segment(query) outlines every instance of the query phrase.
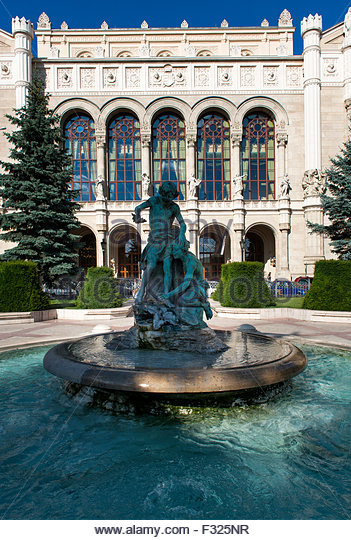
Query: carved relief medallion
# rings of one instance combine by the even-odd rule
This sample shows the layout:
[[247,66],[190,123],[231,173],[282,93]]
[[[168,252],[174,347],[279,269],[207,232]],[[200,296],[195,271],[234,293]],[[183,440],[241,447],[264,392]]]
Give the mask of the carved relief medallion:
[[264,66],[263,68],[263,72],[264,86],[277,86],[278,84],[278,67],[276,66]]
[[255,86],[255,67],[251,66],[249,67],[245,67],[241,66],[240,71],[240,83],[242,87],[251,87]]
[[140,86],[140,76],[141,68],[131,68],[127,67],[126,70],[126,84],[127,88],[139,88]]
[[195,86],[202,87],[207,87],[209,86],[210,78],[210,68],[208,67],[195,67]]
[[103,84],[104,88],[108,88],[111,87],[113,88],[118,86],[118,78],[117,80],[118,72],[118,68],[103,68]]
[[232,68],[230,67],[219,67],[217,73],[217,82],[218,86],[228,86],[232,84]]
[[72,78],[73,72],[72,68],[58,68],[57,73],[57,84],[58,88],[72,88],[73,86],[73,80]]
[[81,88],[90,89],[95,87],[95,68],[81,68],[80,73],[80,84]]

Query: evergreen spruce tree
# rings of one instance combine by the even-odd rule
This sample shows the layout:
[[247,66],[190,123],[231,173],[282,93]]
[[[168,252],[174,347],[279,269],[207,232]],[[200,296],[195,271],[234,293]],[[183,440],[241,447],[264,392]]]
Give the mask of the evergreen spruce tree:
[[341,260],[351,260],[351,139],[349,139],[341,150],[341,153],[331,160],[332,165],[326,172],[328,177],[327,186],[330,194],[326,193],[321,196],[322,207],[330,222],[328,225],[323,225],[307,223],[313,232],[326,234],[331,240],[332,251],[336,253]]
[[57,117],[48,106],[49,95],[45,94],[43,82],[35,78],[29,89],[26,104],[23,108],[16,110],[14,116],[6,115],[14,127],[14,132],[5,134],[12,146],[9,162],[0,162],[4,173],[0,175],[0,195],[3,200],[3,211],[0,217],[1,240],[15,242],[16,246],[9,249],[1,256],[1,260],[29,260],[37,263],[40,276],[43,282],[50,284],[60,276],[75,273],[77,269],[77,238],[72,231],[80,226],[75,214],[80,205],[72,200],[77,193],[71,191],[69,185],[72,177],[71,160],[64,152],[63,139]]

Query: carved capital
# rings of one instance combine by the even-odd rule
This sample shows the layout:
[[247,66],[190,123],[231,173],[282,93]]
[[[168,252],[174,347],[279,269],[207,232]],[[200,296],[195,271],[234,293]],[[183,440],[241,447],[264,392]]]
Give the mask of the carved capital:
[[100,148],[105,146],[106,138],[105,133],[96,133],[95,137],[96,139],[96,144],[99,149],[100,146]]
[[286,146],[286,145],[288,141],[288,137],[286,133],[277,133],[276,136],[277,143],[278,147],[282,146]]
[[188,147],[193,148],[195,147],[196,139],[196,134],[187,134],[187,136],[186,138]]
[[143,147],[149,147],[151,142],[151,138],[150,134],[141,134],[141,143]]
[[242,133],[240,132],[232,132],[231,135],[232,146],[233,148],[238,147],[240,146],[242,138]]

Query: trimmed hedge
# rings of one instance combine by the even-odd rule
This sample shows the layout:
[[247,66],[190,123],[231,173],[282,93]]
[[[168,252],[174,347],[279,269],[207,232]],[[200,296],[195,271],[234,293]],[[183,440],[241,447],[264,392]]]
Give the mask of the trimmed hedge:
[[257,262],[235,262],[222,265],[221,280],[215,292],[218,299],[223,307],[260,308],[275,305],[274,299],[267,285],[264,280],[263,263]]
[[0,262],[0,312],[19,312],[45,310],[49,308],[49,299],[40,287],[37,266],[35,263],[27,261],[9,261],[7,262]]
[[92,267],[88,269],[86,278],[77,300],[76,304],[77,308],[90,309],[114,308],[122,306],[122,301],[119,297],[116,280],[114,279],[113,270],[107,267]]
[[314,277],[312,284],[304,299],[303,308],[306,309],[336,311],[351,311],[351,261],[345,260],[325,260],[325,261],[316,261]]

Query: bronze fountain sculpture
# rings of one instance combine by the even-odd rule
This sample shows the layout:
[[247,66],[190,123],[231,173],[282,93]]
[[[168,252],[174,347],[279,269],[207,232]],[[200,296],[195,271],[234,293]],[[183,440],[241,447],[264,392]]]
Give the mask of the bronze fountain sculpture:
[[[89,386],[99,390],[147,397],[154,396],[181,401],[212,396],[222,398],[262,391],[289,380],[305,368],[307,361],[305,355],[292,344],[255,333],[215,331],[207,326],[203,318],[211,319],[213,313],[206,292],[207,284],[203,276],[202,264],[190,250],[186,238],[186,226],[178,205],[174,200],[179,194],[173,182],[163,182],[158,193],[136,207],[133,216],[135,223],[146,221],[140,216],[143,210],[149,209],[150,236],[141,257],[141,267],[144,272],[140,288],[133,307],[135,323],[131,329],[123,332],[111,332],[57,345],[47,353],[44,359],[44,367],[53,374],[81,387]],[[174,233],[174,219],[180,226],[178,238]]]

